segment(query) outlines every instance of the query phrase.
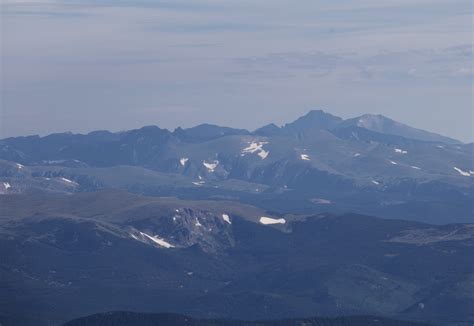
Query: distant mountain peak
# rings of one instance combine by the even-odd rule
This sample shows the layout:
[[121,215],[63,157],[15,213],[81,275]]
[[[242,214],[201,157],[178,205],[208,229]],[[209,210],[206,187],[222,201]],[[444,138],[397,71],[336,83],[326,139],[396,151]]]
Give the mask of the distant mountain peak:
[[327,112],[323,110],[319,109],[315,109],[308,111],[308,113],[298,119],[303,119],[322,118],[330,118],[340,120],[342,120],[342,118],[338,117]]
[[377,132],[381,133],[426,141],[441,142],[455,144],[460,142],[454,139],[434,133],[411,127],[380,114],[365,114],[355,118],[346,120],[340,126],[355,126]]
[[306,115],[302,116],[293,122],[285,125],[284,129],[291,131],[296,131],[298,132],[308,130],[316,130],[329,129],[334,127],[343,121],[343,119],[339,117],[333,115],[322,110],[310,110]]

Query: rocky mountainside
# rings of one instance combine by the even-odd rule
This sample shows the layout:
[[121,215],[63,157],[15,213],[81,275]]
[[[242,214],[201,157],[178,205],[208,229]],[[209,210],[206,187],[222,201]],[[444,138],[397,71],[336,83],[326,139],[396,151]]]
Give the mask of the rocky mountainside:
[[87,134],[55,134],[44,137],[32,136],[0,140],[0,194],[51,192],[56,193],[69,193],[118,188],[145,195],[178,196],[184,199],[214,199],[219,198],[237,200],[266,209],[289,213],[354,212],[392,218],[400,218],[435,223],[470,222],[473,218],[472,205],[474,198],[474,169],[472,146],[442,136],[412,128],[382,116],[366,115],[354,119],[344,120],[321,111],[311,111],[306,115],[282,127],[268,125],[253,132],[205,124],[189,129],[178,128],[173,132],[153,126],[117,133],[98,131]]
[[47,193],[0,196],[0,322],[4,325],[56,325],[75,318],[99,312],[122,310],[185,313],[199,318],[216,319],[275,319],[314,316],[374,315],[447,324],[474,322],[474,297],[472,261],[474,241],[473,224],[454,224],[438,226],[416,222],[380,219],[354,214],[337,215],[327,214],[307,215],[279,214],[248,205],[227,201],[196,201],[140,196],[121,191],[102,191],[69,195]]

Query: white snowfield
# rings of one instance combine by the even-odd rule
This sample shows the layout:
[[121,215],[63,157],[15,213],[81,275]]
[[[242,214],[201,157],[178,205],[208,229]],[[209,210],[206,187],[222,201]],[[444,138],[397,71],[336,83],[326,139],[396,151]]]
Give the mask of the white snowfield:
[[3,183],[5,190],[8,190],[10,187],[11,189],[11,187],[10,183],[6,182]]
[[219,161],[217,160],[215,160],[210,163],[205,161],[203,161],[203,165],[207,168],[209,172],[213,173],[219,164]]
[[306,154],[301,154],[300,156],[301,160],[311,161],[310,160],[310,159],[308,155]]
[[354,157],[358,157],[362,154],[359,153],[356,153],[352,156]]
[[269,153],[269,151],[262,150],[262,152],[261,150],[258,154],[261,158],[262,160],[268,157]]
[[201,186],[205,184],[205,181],[204,181],[200,180],[202,181],[193,182],[191,183],[197,186]]
[[24,166],[22,164],[16,163],[16,165],[18,169],[22,169]]
[[315,198],[311,200],[313,203],[323,205],[327,205],[332,203],[331,200],[326,199],[322,198]]
[[406,154],[409,153],[405,150],[399,148],[395,148],[394,151],[397,153],[402,154]]
[[371,180],[372,183],[376,185],[377,185],[381,184],[379,182],[375,180]]
[[77,183],[69,179],[62,177],[60,177],[61,180],[67,183],[72,184],[77,184]]
[[457,167],[452,168],[457,171],[460,175],[469,177],[470,176],[474,175],[474,171],[465,171]]
[[187,162],[189,159],[187,158],[181,158],[180,160],[180,164],[183,166],[185,166]]
[[222,214],[222,216],[223,220],[229,224],[232,224],[230,218],[228,214]]
[[412,169],[421,170],[421,168],[416,166],[411,166]]
[[250,142],[248,147],[244,148],[241,153],[241,156],[244,156],[246,154],[258,153],[256,154],[261,157],[262,160],[268,157],[269,153],[270,152],[265,150],[264,151],[263,146],[269,143],[267,142],[257,142],[253,141],[251,142]]
[[[173,248],[175,247],[171,244],[162,239],[155,235],[154,237],[143,232],[140,232],[141,235],[149,239],[161,247],[166,248]],[[131,236],[135,239],[137,239],[137,237],[133,235]]]
[[398,163],[394,161],[390,161],[391,164],[394,165],[398,165]]
[[259,223],[266,225],[281,224],[285,224],[286,222],[287,221],[283,218],[276,219],[268,217],[260,217]]

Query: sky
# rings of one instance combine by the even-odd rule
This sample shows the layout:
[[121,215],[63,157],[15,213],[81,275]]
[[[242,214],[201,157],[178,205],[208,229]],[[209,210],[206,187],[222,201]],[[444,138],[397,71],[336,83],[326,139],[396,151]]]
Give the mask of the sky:
[[469,0],[156,0],[1,0],[1,62],[0,137],[71,131],[81,133],[104,129],[117,131],[153,125],[171,129],[209,123],[252,130],[272,122],[279,125],[292,121],[312,109],[320,109],[345,118],[371,113],[382,114],[412,126],[436,132],[468,142],[474,141],[473,92],[473,5]]

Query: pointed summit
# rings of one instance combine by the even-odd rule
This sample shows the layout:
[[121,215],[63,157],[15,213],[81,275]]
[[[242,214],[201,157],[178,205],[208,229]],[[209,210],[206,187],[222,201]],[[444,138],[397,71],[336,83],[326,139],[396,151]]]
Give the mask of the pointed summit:
[[342,118],[332,115],[321,110],[311,110],[305,115],[299,118],[293,122],[285,125],[284,128],[286,130],[296,132],[300,132],[308,130],[317,130],[330,129],[340,124],[343,120]]

